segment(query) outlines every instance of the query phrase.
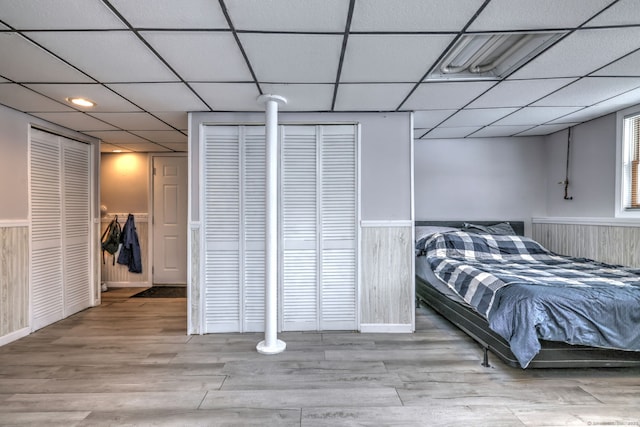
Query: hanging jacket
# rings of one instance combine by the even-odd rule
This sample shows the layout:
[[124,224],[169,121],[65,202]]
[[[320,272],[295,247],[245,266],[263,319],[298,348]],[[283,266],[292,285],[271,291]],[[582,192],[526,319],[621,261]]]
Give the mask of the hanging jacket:
[[141,251],[134,221],[134,216],[129,214],[126,222],[122,229],[120,240],[122,246],[117,260],[118,264],[127,265],[130,273],[142,273]]

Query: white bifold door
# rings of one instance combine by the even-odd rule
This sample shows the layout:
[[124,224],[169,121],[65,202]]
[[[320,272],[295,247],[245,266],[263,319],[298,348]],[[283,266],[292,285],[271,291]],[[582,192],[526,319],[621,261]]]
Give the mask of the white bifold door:
[[[279,126],[280,159],[279,196],[279,306],[280,330],[357,330],[357,240],[358,232],[357,130],[355,125]],[[207,126],[203,140],[203,160],[204,184],[203,188],[204,294],[205,332],[262,331],[264,312],[265,154],[264,126]]]
[[91,191],[90,168],[90,145],[38,130],[32,128],[30,143],[30,190],[31,212],[31,313],[33,330],[39,329],[88,307],[92,304],[92,291],[90,257],[90,209]]

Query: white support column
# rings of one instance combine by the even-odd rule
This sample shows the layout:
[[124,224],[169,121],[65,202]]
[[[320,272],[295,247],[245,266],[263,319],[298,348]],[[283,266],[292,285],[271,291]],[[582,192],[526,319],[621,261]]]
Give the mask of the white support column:
[[285,104],[287,99],[276,95],[265,94],[258,97],[258,102],[265,103],[266,115],[266,183],[265,254],[265,306],[264,317],[265,339],[257,344],[257,351],[262,354],[277,354],[285,350],[287,344],[277,338],[277,322],[278,306],[277,300],[278,280],[278,176],[278,103]]

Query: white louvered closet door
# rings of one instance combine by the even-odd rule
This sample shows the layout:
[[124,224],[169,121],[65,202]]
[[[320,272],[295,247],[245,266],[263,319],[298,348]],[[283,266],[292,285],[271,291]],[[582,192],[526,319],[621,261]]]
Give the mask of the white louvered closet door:
[[205,265],[204,281],[205,297],[205,332],[233,332],[262,331],[264,319],[264,270],[265,148],[264,127],[248,126],[208,126],[204,133],[204,219]]
[[90,146],[79,142],[60,138],[62,150],[62,181],[63,215],[62,219],[64,234],[63,242],[64,274],[64,297],[65,317],[91,306],[90,265],[90,176]]
[[317,194],[317,138],[315,126],[287,126],[280,128],[281,140],[280,216],[281,220],[281,251],[280,264],[282,329],[286,331],[295,330],[318,330],[318,217]]
[[63,279],[62,224],[61,163],[61,149],[56,136],[33,129],[31,133],[30,155],[31,199],[31,274],[32,292],[31,297],[32,329],[36,330],[62,319],[64,315]]
[[282,330],[357,330],[357,189],[356,126],[320,126],[284,126],[281,130],[281,225],[282,239],[281,260]]
[[90,149],[89,145],[33,129],[31,133],[30,153],[32,245],[31,269],[32,273],[32,329],[38,329],[91,306],[90,223]]
[[243,244],[243,272],[244,276],[243,291],[243,299],[244,303],[243,312],[243,331],[252,332],[264,331],[265,260],[265,207],[266,155],[265,128],[261,126],[247,126],[242,128],[243,132],[242,156],[243,160],[242,177],[243,195],[242,199],[243,215],[242,229],[244,237]]
[[320,330],[357,330],[356,306],[357,302],[357,211],[356,130],[355,126],[323,126],[319,130],[321,168],[320,177],[320,237]]

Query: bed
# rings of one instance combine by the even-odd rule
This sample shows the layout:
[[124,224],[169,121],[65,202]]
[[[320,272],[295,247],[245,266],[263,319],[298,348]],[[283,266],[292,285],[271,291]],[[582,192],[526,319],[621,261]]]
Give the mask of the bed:
[[[416,300],[431,307],[478,342],[484,351],[483,365],[488,366],[488,351],[510,366],[524,368],[623,367],[640,366],[640,332],[636,332],[640,323],[640,270],[622,268],[623,284],[615,287],[623,289],[624,298],[613,295],[608,300],[621,299],[626,305],[625,310],[604,308],[605,313],[610,309],[615,322],[622,324],[622,331],[609,340],[587,330],[573,311],[577,310],[581,317],[591,309],[583,300],[600,304],[600,287],[607,285],[608,276],[620,268],[583,259],[562,257],[549,253],[536,242],[524,237],[508,237],[509,234],[524,236],[524,223],[520,221],[506,221],[511,233],[496,225],[497,221],[474,221],[462,222],[440,221],[417,221],[416,230],[426,227],[437,233],[437,238],[421,241],[416,252]],[[570,286],[534,282],[532,287],[520,280],[531,267],[527,263],[530,258],[536,269],[540,260],[550,260],[551,268],[582,265],[591,275],[588,280],[582,278],[586,273],[576,272],[578,282],[568,278]],[[484,267],[465,260],[463,268],[455,269],[460,260],[442,261],[438,254],[445,248],[454,247],[461,238],[474,257],[478,249],[483,255],[485,240],[490,243],[490,251],[501,245],[507,247],[489,255],[491,267],[499,269],[485,271]],[[517,260],[524,256],[526,268],[518,270],[516,280],[511,280],[512,266],[503,259],[511,260],[511,251]],[[571,307],[568,315],[558,309],[567,307],[566,297],[575,291],[584,293]],[[469,269],[477,276],[482,276],[480,280],[465,277],[459,272]],[[491,289],[496,282],[495,289],[477,291],[478,283],[484,281]],[[588,328],[609,329],[611,325],[589,325]],[[571,329],[573,322],[579,326],[577,335]],[[540,316],[539,303],[545,308],[544,316]],[[429,244],[430,256],[426,256],[425,243]],[[525,301],[523,294],[532,298],[534,302]],[[487,260],[482,256],[475,261],[482,263]],[[588,345],[584,345],[585,329]],[[557,293],[561,303],[554,299]],[[465,292],[469,288],[473,288],[473,292]]]

